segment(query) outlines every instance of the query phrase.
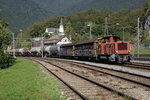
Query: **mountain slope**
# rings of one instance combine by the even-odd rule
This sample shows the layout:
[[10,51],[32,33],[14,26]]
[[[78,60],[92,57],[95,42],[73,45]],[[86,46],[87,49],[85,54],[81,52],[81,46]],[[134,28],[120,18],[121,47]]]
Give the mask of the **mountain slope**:
[[71,7],[71,11],[70,12],[74,11],[78,11],[91,8],[100,9],[108,10],[113,11],[119,11],[121,9],[134,9],[141,8],[146,0],[82,0],[82,1],[77,4],[76,4]]
[[34,1],[41,7],[48,11],[52,11],[55,12],[56,15],[59,15],[64,13],[64,9],[66,14],[68,10],[67,9],[74,5],[75,5],[81,2],[83,0],[32,0]]
[[53,10],[56,14],[60,15],[58,14],[71,14],[79,11],[84,10],[91,8],[96,9],[103,9],[113,11],[119,11],[121,9],[136,9],[142,7],[144,3],[147,0],[33,0],[37,3],[42,7],[46,9]]
[[118,11],[118,10],[126,8],[131,9],[141,8],[146,0],[0,0],[0,13],[5,20],[9,23],[9,30],[10,28],[12,32],[18,33],[20,28],[24,30],[30,25],[36,22],[42,21],[43,20],[49,17],[55,16],[66,15],[72,14],[82,10],[85,10],[90,8],[97,9],[102,9],[114,11]]
[[0,0],[0,6],[2,17],[7,21],[9,25],[9,29],[16,33],[19,32],[19,29],[23,29],[23,30],[30,25],[37,21],[41,21],[46,18],[47,18],[46,11],[39,7],[40,6],[36,4],[36,3],[31,0]]

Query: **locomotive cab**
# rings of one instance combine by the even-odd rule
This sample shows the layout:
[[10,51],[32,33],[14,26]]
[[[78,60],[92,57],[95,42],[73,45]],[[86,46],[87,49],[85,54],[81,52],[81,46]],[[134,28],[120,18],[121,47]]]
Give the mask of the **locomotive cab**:
[[105,59],[109,61],[114,62],[120,63],[129,62],[132,58],[131,54],[130,53],[130,46],[129,42],[125,41],[121,41],[120,38],[121,37],[115,36],[107,36],[105,37],[104,37],[99,40],[98,53],[98,58],[101,59]]

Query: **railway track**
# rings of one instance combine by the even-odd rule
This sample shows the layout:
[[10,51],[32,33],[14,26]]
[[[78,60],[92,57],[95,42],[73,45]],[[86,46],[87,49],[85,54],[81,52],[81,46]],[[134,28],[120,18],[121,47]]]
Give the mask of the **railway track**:
[[[123,100],[129,98],[127,99],[137,100],[137,99],[131,96],[125,94],[121,92],[117,91],[116,90],[99,83],[91,79],[85,77],[80,74],[75,73],[67,69],[62,67],[58,64],[55,64],[47,60],[39,59],[34,60],[36,59],[33,60],[37,62],[39,63],[50,72],[54,75],[65,84],[78,95],[81,99],[86,100],[101,100],[99,99],[108,100]],[[66,80],[66,78],[62,77],[62,73],[61,75],[59,75],[60,73],[60,69],[63,72],[63,76],[71,78],[71,80]],[[47,64],[54,66],[57,69],[46,67],[48,66]],[[116,98],[116,94],[120,96],[118,96]],[[57,73],[59,70],[59,74]],[[67,75],[64,75],[65,74],[67,73]],[[99,90],[100,94],[98,92]],[[34,59],[30,59],[32,60]],[[73,82],[72,80],[73,78]],[[124,97],[126,98],[123,98]]]
[[[63,93],[65,92],[70,95],[68,95],[67,96],[70,96],[71,95],[73,98],[70,99],[80,100],[80,99],[87,100],[86,97],[82,95],[81,93],[78,92],[76,89],[73,88],[71,85],[68,84],[67,82],[66,82],[56,74],[53,72],[54,70],[51,70],[46,65],[42,63],[43,62],[36,59],[28,58],[26,58],[33,61],[36,62],[41,65],[44,68],[50,73],[58,80],[63,83],[63,85],[65,85],[65,86],[62,86],[62,84],[61,85],[62,87],[61,87],[61,90],[63,90]],[[66,89],[66,87],[69,88],[70,90]],[[72,91],[71,93],[70,90]],[[69,93],[68,92],[69,91]],[[66,96],[66,95],[65,96]]]
[[[79,63],[70,61],[71,66],[76,65],[83,68],[94,71],[94,73],[101,73],[111,76],[124,80],[129,82],[132,83],[139,85],[139,86],[136,86],[138,87],[140,86],[145,88],[145,87],[147,88],[146,91],[148,90],[149,94],[150,92],[150,78],[148,77],[143,76],[129,73],[127,73],[120,71],[110,70],[112,69],[101,68],[96,66],[92,66],[85,64],[81,63],[83,64]],[[64,63],[64,60],[60,60],[58,61],[63,61]],[[148,97],[149,98],[150,100],[150,97]],[[68,63],[68,60],[67,61]]]
[[[112,72],[114,71],[115,72],[115,70],[112,71],[112,70],[108,69],[102,70],[104,68],[98,68],[95,66],[96,67],[93,66],[85,65],[74,63],[71,64],[75,65],[73,64],[78,65],[83,68],[95,71],[95,72],[99,72],[105,74],[118,78],[131,82],[144,86],[148,88],[150,88],[150,84],[149,81],[150,83],[150,78],[139,75],[128,73],[123,72],[121,71],[117,71],[117,73],[115,74]],[[136,78],[139,79],[141,78],[142,80],[141,81],[135,80],[134,80],[131,78],[135,76],[140,78]],[[148,84],[144,82],[146,81],[143,80],[147,80],[148,82]],[[118,73],[122,73],[122,76],[118,76],[121,75]],[[127,75],[125,78],[124,75],[127,74]],[[108,70],[110,71],[107,71]]]
[[[126,67],[135,69],[139,69],[140,70],[141,69],[147,71],[145,70],[150,71],[150,62],[149,64],[147,63],[142,63],[136,62],[132,62],[125,64],[113,64],[105,62],[104,63],[102,62],[100,63],[106,64],[106,63],[110,65],[114,65]],[[97,63],[99,63],[98,61]]]
[[132,68],[141,69],[146,71],[150,71],[150,64],[138,63],[131,63],[127,64],[122,65],[125,67]]
[[[145,76],[132,73],[127,72],[120,70],[110,69],[106,67],[99,67],[95,65],[96,66],[92,65],[91,65],[84,63],[81,62],[81,63],[77,61],[78,62],[75,62],[71,60],[67,60],[67,63],[69,61],[70,62],[77,65],[77,64],[81,64],[79,65],[81,66],[85,68],[90,69],[103,73],[113,76],[127,80],[132,81],[136,83],[138,83],[145,86],[150,87],[150,82],[148,82],[149,84],[144,83],[144,81],[142,82],[135,81],[132,79],[128,79],[132,76],[134,76],[145,79],[146,80],[150,80],[150,77],[149,76]],[[128,76],[124,78],[115,74],[112,74],[112,72],[116,72],[118,74],[126,75]],[[136,67],[134,66],[137,65],[135,62],[135,64],[133,63],[132,63],[135,68],[139,68],[139,67]],[[149,64],[144,64],[146,68],[147,66],[148,68]],[[60,61],[61,61],[61,60],[62,59],[56,59]],[[141,66],[139,65],[141,64],[137,64],[140,66],[141,69]],[[110,64],[108,65],[112,65],[114,64]],[[84,67],[86,66],[90,66],[88,67]],[[63,61],[64,61],[66,60],[62,60]],[[84,66],[81,65],[86,65]],[[104,70],[106,71],[101,71]],[[96,64],[98,64],[97,62]],[[123,66],[124,68],[124,65]]]

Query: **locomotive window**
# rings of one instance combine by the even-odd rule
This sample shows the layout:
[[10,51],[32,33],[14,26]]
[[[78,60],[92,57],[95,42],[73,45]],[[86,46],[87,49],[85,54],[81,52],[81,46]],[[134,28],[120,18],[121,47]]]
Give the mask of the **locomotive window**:
[[109,39],[104,40],[106,41],[107,44],[109,41]]
[[104,39],[103,38],[102,43],[105,43]]
[[118,50],[127,50],[127,43],[118,43]]
[[108,43],[109,41],[109,39],[104,39],[103,38],[102,43]]

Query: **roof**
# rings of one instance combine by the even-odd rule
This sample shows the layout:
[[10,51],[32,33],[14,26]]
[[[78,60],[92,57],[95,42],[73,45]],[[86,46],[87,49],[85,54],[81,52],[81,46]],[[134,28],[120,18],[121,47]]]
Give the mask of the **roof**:
[[55,43],[57,43],[57,40],[44,40],[44,44]]
[[61,39],[59,38],[63,39],[61,38],[65,37],[65,35],[55,35],[50,38],[48,39],[50,40],[57,39]]
[[99,39],[105,39],[111,37],[115,38],[119,38],[120,40],[120,37],[119,36],[115,36],[109,35],[111,36],[106,36]]
[[56,36],[52,36],[52,37],[46,40],[44,40],[45,45],[46,44],[53,43],[57,43],[62,39],[67,36],[63,35],[60,35],[62,36],[57,35]]
[[46,31],[50,32],[54,32],[52,33],[57,32],[60,30],[57,28],[46,28]]
[[62,47],[69,47],[74,45],[76,43],[68,43],[70,44],[64,44],[60,46]]
[[42,37],[37,37],[32,39],[34,40],[32,41],[41,41],[42,39]]

